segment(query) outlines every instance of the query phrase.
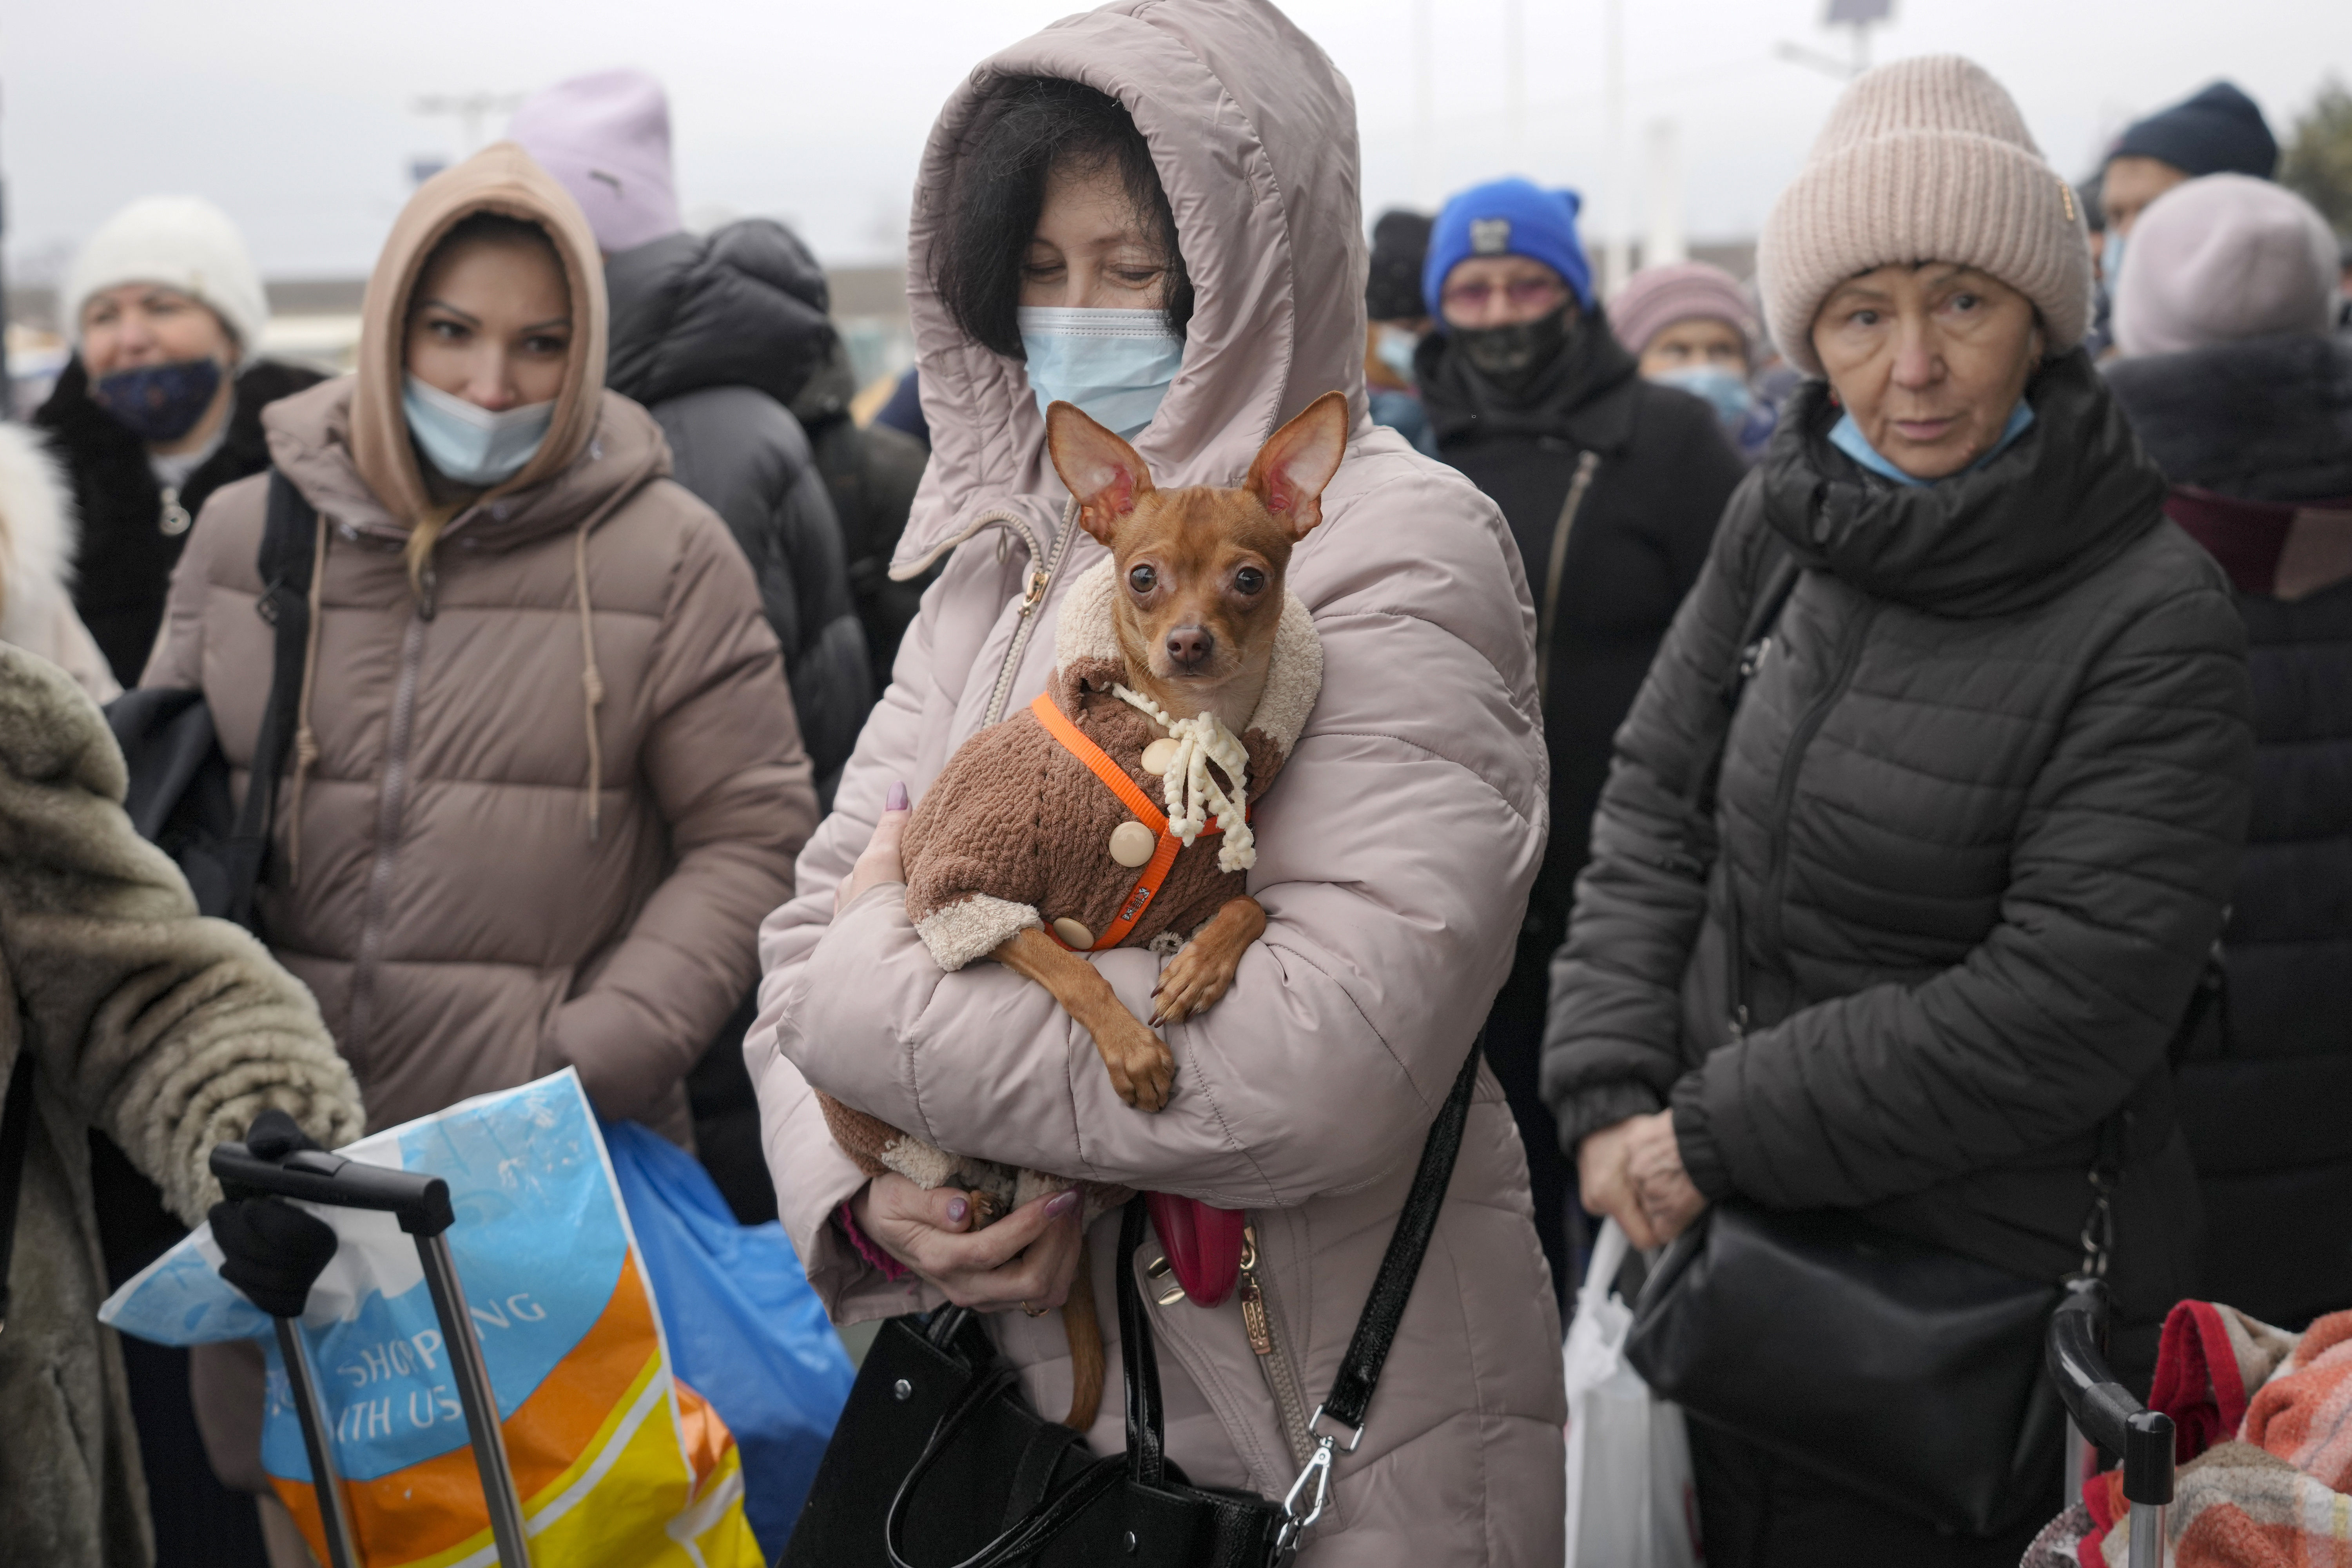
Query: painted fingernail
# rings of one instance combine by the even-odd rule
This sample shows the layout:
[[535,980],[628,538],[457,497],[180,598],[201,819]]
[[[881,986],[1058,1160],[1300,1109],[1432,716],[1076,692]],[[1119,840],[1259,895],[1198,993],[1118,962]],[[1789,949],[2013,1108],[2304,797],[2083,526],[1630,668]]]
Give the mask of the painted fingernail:
[[967,1199],[961,1197],[956,1197],[950,1200],[947,1209],[947,1216],[950,1224],[961,1224],[969,1215],[969,1205]]
[[885,811],[905,811],[909,809],[910,801],[908,788],[903,781],[894,781],[886,795]]
[[1045,1211],[1045,1216],[1049,1219],[1057,1219],[1071,1213],[1078,1205],[1079,1195],[1075,1190],[1066,1190],[1049,1200]]

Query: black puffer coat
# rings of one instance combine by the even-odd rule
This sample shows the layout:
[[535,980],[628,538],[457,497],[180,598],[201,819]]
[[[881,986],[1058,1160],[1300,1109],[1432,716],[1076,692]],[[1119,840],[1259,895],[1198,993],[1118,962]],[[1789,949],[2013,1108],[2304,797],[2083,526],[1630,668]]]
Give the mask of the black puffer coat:
[[752,564],[766,616],[782,644],[799,723],[816,773],[821,800],[826,800],[873,700],[866,646],[848,590],[842,530],[802,428],[787,408],[835,343],[824,271],[789,229],[755,218],[700,237],[679,233],[607,258],[611,318],[607,385],[644,405],[662,426],[673,455],[672,477],[719,514]]
[[1608,773],[1612,742],[1676,609],[1698,575],[1724,508],[1745,470],[1707,406],[1688,394],[1646,382],[1598,309],[1579,324],[1559,358],[1521,393],[1505,394],[1465,361],[1445,334],[1431,333],[1417,353],[1417,374],[1441,458],[1461,471],[1504,510],[1541,616],[1557,527],[1580,464],[1593,464],[1567,541],[1555,612],[1538,632],[1549,644],[1543,715],[1549,769],[1550,830],[1544,864],[1532,889],[1512,971],[1487,1020],[1486,1052],[1512,1105],[1528,1155],[1538,1225],[1563,1301],[1572,1254],[1565,1229],[1573,1179],[1538,1086],[1549,960],[1565,937],[1575,878],[1586,859],[1591,816]]
[[[2209,1217],[2201,1290],[2273,1322],[2297,1323],[2352,1302],[2352,566],[2342,546],[2352,527],[2352,340],[2305,334],[2112,363],[2107,378],[2150,457],[2174,483],[2173,513],[2231,573],[2248,634],[2257,737],[2252,815],[2223,937],[2228,984],[2221,1027],[2201,1035],[2180,1076],[2182,1114]],[[2333,563],[2278,581],[2284,559],[2334,537]]]
[[[2252,747],[2243,632],[2219,570],[2159,510],[2164,488],[2080,352],[2047,365],[2029,390],[2038,423],[1981,470],[1917,489],[1868,477],[1823,439],[1834,414],[1822,383],[1804,388],[1761,468],[1743,488],[1623,730],[1568,941],[1555,965],[1544,1087],[1569,1139],[1671,1104],[1685,1167],[1702,1192],[1786,1208],[1837,1207],[2020,1273],[2055,1280],[2077,1265],[2100,1127],[2126,1107],[2115,1279],[2125,1320],[2148,1325],[2193,1284],[2197,1191],[2170,1102],[2167,1052],[2220,921],[2246,816]],[[1752,605],[1782,551],[1805,566],[1733,718],[1722,700]],[[1731,950],[1740,952],[1749,1029],[1735,1038]],[[1713,808],[1689,811],[1729,723]]]
[[[70,477],[82,526],[73,592],[75,606],[124,688],[136,687],[161,627],[170,575],[186,542],[187,531],[165,532],[166,503],[142,442],[89,399],[88,372],[76,355],[32,421],[46,432]],[[194,519],[215,489],[268,468],[269,460],[259,416],[264,406],[324,379],[316,370],[261,359],[236,376],[234,405],[223,443],[178,490],[173,518]]]

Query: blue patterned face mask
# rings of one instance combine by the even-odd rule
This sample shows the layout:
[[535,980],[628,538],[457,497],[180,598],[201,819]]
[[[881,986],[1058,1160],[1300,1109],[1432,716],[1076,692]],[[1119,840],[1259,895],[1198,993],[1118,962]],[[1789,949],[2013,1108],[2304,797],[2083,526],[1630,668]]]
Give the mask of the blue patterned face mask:
[[442,475],[459,483],[486,487],[500,483],[520,470],[537,452],[551,426],[554,400],[494,412],[432,386],[412,374],[406,377],[403,405],[409,429],[426,458]]
[[218,391],[224,372],[216,359],[205,359],[139,366],[112,373],[91,383],[89,396],[118,424],[150,444],[175,441],[197,426]]
[[1150,424],[1181,363],[1184,339],[1170,334],[1165,312],[1158,310],[1021,307],[1017,313],[1029,380],[1042,413],[1054,401],[1067,401],[1122,437],[1133,437]]

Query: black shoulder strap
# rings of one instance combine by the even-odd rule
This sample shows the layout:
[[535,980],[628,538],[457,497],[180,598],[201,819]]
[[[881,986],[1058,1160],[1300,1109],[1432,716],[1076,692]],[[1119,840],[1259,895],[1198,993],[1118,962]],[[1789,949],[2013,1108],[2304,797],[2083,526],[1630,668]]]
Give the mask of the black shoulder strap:
[[281,472],[270,471],[265,526],[257,564],[265,589],[256,609],[275,629],[271,688],[257,737],[247,794],[227,850],[232,892],[228,919],[250,925],[252,899],[267,858],[278,784],[291,753],[299,721],[299,694],[309,638],[309,596],[314,567],[316,510]]
[[[1702,766],[1695,770],[1684,794],[1685,815],[1696,837],[1703,838],[1704,819],[1711,814],[1710,798],[1727,749],[1730,725],[1745,690],[1769,649],[1779,619],[1802,575],[1801,563],[1778,541],[1767,542],[1769,565],[1747,616],[1731,662],[1717,689],[1724,712]],[[1695,863],[1702,858],[1693,849],[1690,858]]]
[[1484,1045],[1483,1031],[1474,1045],[1428,1134],[1416,1173],[1363,1311],[1320,1414],[1350,1428],[1360,1429],[1434,1229],[1460,1148]]
[[8,1282],[23,1175],[31,1134],[35,1063],[32,1041],[20,1026],[19,1042],[5,1096],[5,1108],[0,1108],[0,1329],[4,1329],[9,1308]]

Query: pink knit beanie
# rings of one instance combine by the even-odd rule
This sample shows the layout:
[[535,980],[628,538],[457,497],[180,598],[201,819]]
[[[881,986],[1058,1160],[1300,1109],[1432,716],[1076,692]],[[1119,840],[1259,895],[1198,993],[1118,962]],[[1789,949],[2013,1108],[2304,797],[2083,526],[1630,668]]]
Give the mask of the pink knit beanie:
[[1959,56],[1937,56],[1896,61],[1862,75],[1842,95],[1800,174],[1780,195],[1759,237],[1758,266],[1768,325],[1785,358],[1812,375],[1822,374],[1810,334],[1822,300],[1843,280],[1887,264],[1945,261],[1974,266],[2026,295],[2040,310],[2050,354],[2080,343],[2091,321],[2092,278],[2084,222],[2068,184],[2043,161],[2011,98],[1988,72]]
[[1606,303],[1607,317],[1621,342],[1637,357],[1661,331],[1684,320],[1705,319],[1723,321],[1738,331],[1748,345],[1751,360],[1758,326],[1740,284],[1722,268],[1700,261],[1646,268],[1635,273]]
[[2235,174],[2218,174],[2176,185],[2148,205],[2135,223],[2116,290],[2114,329],[2118,350],[2128,356],[2173,353],[2257,337],[2298,331],[2324,335],[2331,330],[2337,300],[2338,246],[2321,214],[2302,197],[2269,181]]
[[665,91],[656,79],[638,69],[620,68],[570,79],[530,98],[512,116],[508,135],[572,194],[585,214],[601,249],[608,254],[627,250],[682,230],[673,182],[668,110]]

